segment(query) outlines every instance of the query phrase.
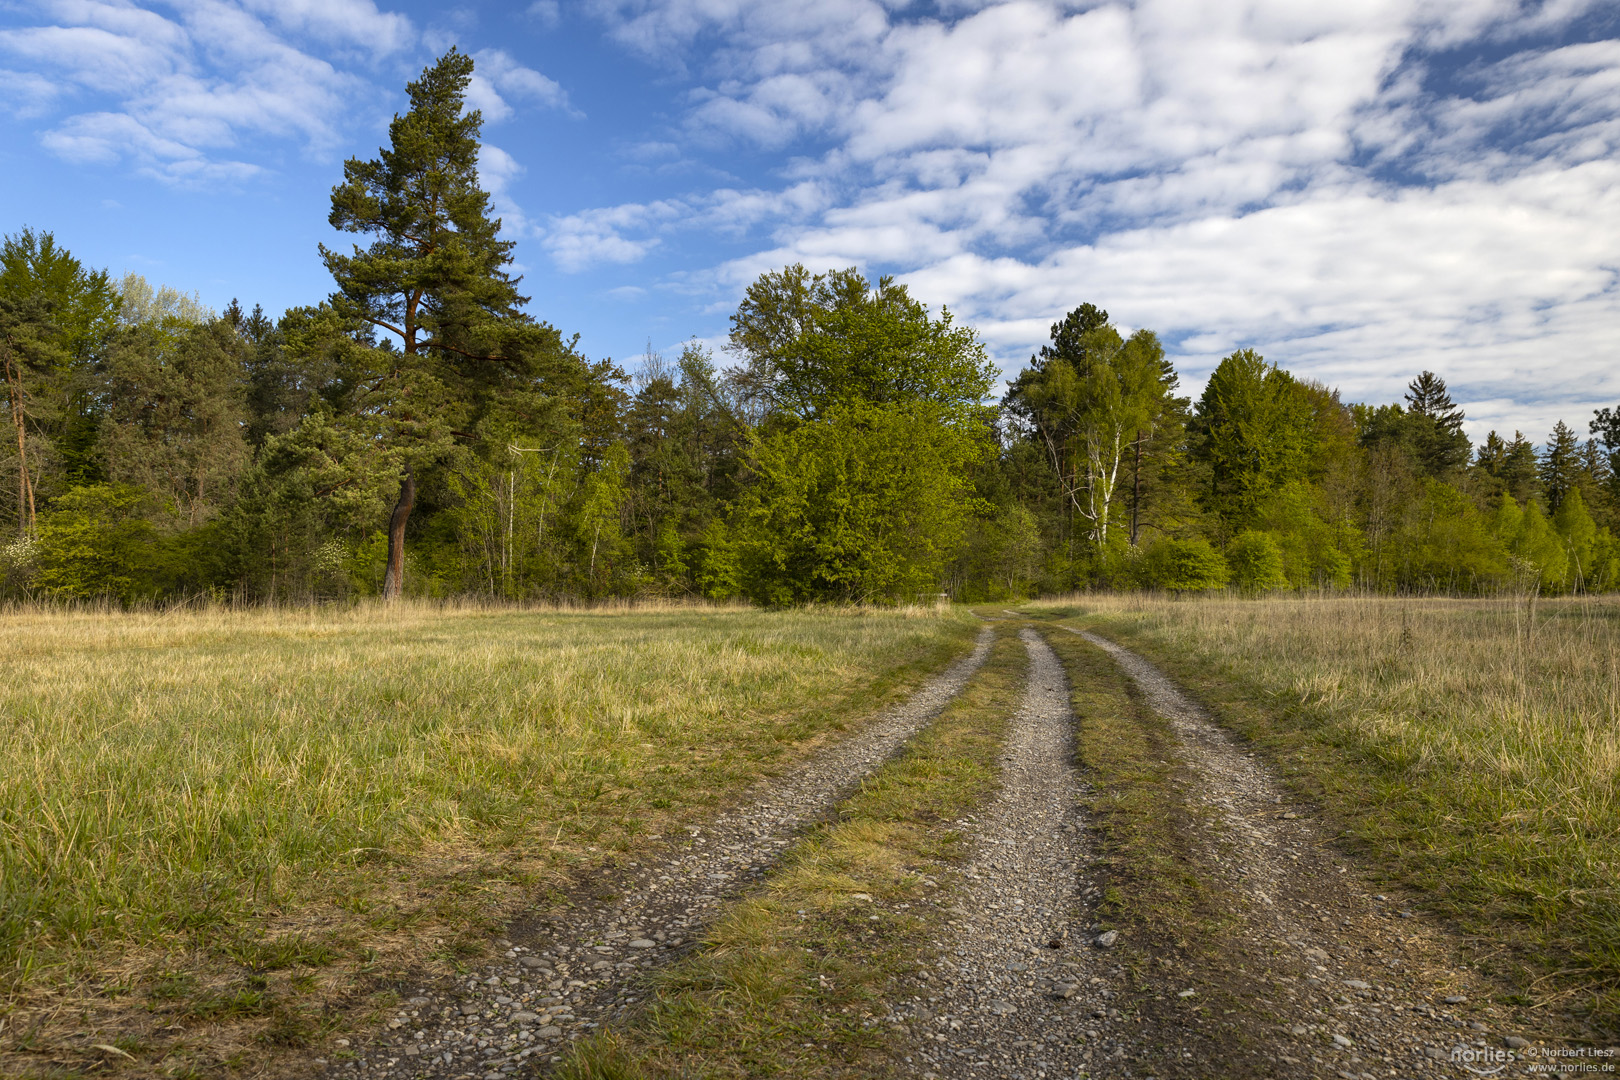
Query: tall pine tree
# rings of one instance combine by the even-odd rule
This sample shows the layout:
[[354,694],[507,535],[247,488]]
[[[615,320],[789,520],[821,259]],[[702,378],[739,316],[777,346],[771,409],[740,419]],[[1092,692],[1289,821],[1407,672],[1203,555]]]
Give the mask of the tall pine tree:
[[1567,494],[1577,486],[1581,478],[1582,466],[1580,446],[1573,430],[1560,420],[1556,424],[1544,448],[1539,469],[1541,488],[1550,509],[1556,511]]
[[473,74],[474,60],[453,48],[408,86],[411,110],[392,119],[389,146],[374,160],[349,159],[344,165],[344,182],[332,190],[330,222],[337,229],[372,236],[372,245],[347,255],[321,247],[323,257],[339,288],[330,299],[335,312],[393,336],[378,353],[374,376],[387,438],[401,459],[401,486],[389,524],[384,596],[396,598],[403,588],[405,531],[416,500],[416,472],[444,456],[456,441],[469,441],[479,418],[495,395],[536,379],[544,359],[575,359],[553,327],[535,322],[520,310],[528,299],[516,291],[520,279],[508,273],[513,243],[499,238],[500,220],[490,215],[488,194],[479,186],[477,163],[482,117],[478,110],[464,111],[464,94]]

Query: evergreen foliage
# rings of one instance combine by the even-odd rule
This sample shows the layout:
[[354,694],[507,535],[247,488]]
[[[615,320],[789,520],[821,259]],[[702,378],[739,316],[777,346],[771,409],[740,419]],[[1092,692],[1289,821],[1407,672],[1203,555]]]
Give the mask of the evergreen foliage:
[[1550,508],[1556,509],[1572,491],[1578,490],[1583,472],[1580,450],[1574,431],[1560,419],[1549,437],[1538,471],[1540,488]]
[[366,412],[379,419],[378,435],[399,457],[403,475],[390,528],[384,595],[397,596],[404,589],[404,538],[416,498],[418,475],[444,465],[501,398],[578,380],[578,364],[553,327],[535,322],[521,309],[528,299],[517,292],[518,280],[508,273],[513,241],[500,239],[500,220],[489,215],[489,195],[478,185],[477,166],[481,113],[463,108],[474,60],[453,48],[407,87],[411,108],[389,124],[390,144],[373,160],[348,159],[343,182],[332,190],[330,224],[339,230],[372,236],[372,244],[346,255],[321,246],[321,254],[339,289],[329,300],[335,317],[393,335],[399,346],[373,349],[363,379]]
[[1468,464],[1471,450],[1468,438],[1462,429],[1465,416],[1464,411],[1453,403],[1443,379],[1431,372],[1425,371],[1410,383],[1405,398],[1408,404],[1406,416],[1411,430],[1410,441],[1419,467],[1430,477],[1442,477],[1456,472]]

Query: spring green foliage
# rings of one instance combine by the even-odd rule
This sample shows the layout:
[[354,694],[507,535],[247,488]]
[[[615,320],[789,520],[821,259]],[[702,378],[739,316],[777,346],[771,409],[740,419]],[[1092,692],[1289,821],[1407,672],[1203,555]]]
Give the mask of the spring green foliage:
[[44,516],[39,532],[37,585],[50,596],[66,599],[110,598],[126,602],[136,599],[151,580],[156,529],[141,514],[148,497],[142,489],[128,485],[89,485],[75,488],[58,499],[52,512]]
[[1115,516],[1115,499],[1141,441],[1160,426],[1172,405],[1176,377],[1165,361],[1162,347],[1153,332],[1140,329],[1127,339],[1105,321],[1107,313],[1081,310],[1052,328],[1052,342],[1020,377],[1012,395],[1041,437],[1070,506],[1085,522],[1089,540],[1098,547],[1107,546],[1109,526]]
[[1141,558],[1140,581],[1146,586],[1171,592],[1198,592],[1223,588],[1230,579],[1230,570],[1224,557],[1204,538],[1178,539],[1163,538],[1149,546]]
[[732,324],[731,348],[746,361],[740,376],[743,393],[766,410],[766,419],[749,434],[748,465],[752,481],[734,504],[743,589],[753,600],[773,604],[823,600],[871,602],[937,592],[945,566],[958,548],[975,505],[969,471],[989,455],[990,441],[984,399],[993,371],[973,330],[957,326],[947,310],[936,317],[888,278],[872,286],[854,270],[812,276],[800,265],[762,276],[750,289]]
[[16,235],[8,235],[0,243],[0,296],[19,301],[30,298],[41,304],[67,358],[87,357],[114,328],[121,306],[121,297],[105,271],[90,271],[56,242],[53,234],[22,227]]
[[885,277],[873,285],[854,269],[813,275],[800,264],[762,275],[748,290],[731,324],[730,347],[744,363],[747,390],[772,411],[800,421],[814,421],[838,406],[908,406],[924,402],[942,410],[945,421],[965,426],[975,421],[994,374],[973,329],[957,325],[948,310],[932,318],[924,305],[912,298],[906,288]]
[[0,518],[15,538],[0,563],[4,596],[166,601],[203,592],[249,600],[353,599],[380,592],[516,600],[672,596],[778,604],[1008,598],[1081,588],[1434,591],[1452,593],[1605,591],[1620,587],[1620,407],[1597,410],[1586,442],[1561,421],[1540,449],[1519,431],[1469,444],[1463,411],[1438,373],[1418,372],[1399,402],[1352,403],[1246,348],[1222,358],[1193,402],[1151,329],[1120,330],[1100,307],[1084,302],[1051,324],[1050,340],[1014,378],[998,407],[988,400],[996,373],[976,332],[891,279],[795,265],[761,275],[743,294],[721,359],[693,340],[671,361],[651,347],[634,368],[584,356],[553,326],[532,316],[477,171],[481,117],[465,103],[475,61],[453,48],[414,80],[376,158],[347,160],[331,198],[330,225],[365,239],[347,251],[320,249],[337,288],[325,301],[272,316],[233,302],[217,315],[181,289],[85,268],[48,233],[24,228],[0,242],[0,352],[7,388],[0,454]]
[[960,540],[969,515],[971,492],[966,470],[982,455],[985,443],[979,433],[951,425],[937,406],[860,403],[834,407],[812,422],[789,426],[756,439],[751,461],[758,478],[738,502],[738,530],[747,591],[756,601],[775,604],[812,600],[871,601],[937,591],[942,569]]
[[1238,535],[1228,548],[1227,559],[1231,572],[1231,583],[1245,592],[1256,593],[1279,589],[1289,584],[1284,572],[1283,555],[1275,539],[1269,533],[1247,530]]
[[1296,379],[1248,348],[1226,357],[1215,369],[1199,401],[1196,416],[1202,438],[1195,444],[1197,459],[1209,467],[1209,503],[1226,519],[1240,523],[1253,521],[1263,503],[1281,486],[1305,476],[1317,441],[1309,400]]

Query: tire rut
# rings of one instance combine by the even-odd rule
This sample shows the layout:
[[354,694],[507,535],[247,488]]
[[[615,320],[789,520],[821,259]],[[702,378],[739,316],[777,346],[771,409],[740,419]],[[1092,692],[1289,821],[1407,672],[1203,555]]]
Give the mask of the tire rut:
[[1073,765],[1075,746],[1067,676],[1056,654],[1032,629],[1020,631],[1029,657],[1028,683],[1021,705],[1011,721],[1002,758],[1002,789],[981,814],[957,822],[973,835],[972,855],[964,870],[964,896],[952,910],[951,938],[936,943],[939,957],[926,1001],[921,994],[897,1011],[921,1037],[909,1063],[923,1077],[1073,1076],[1093,1054],[1072,1037],[1080,1030],[1099,1026],[1088,1017],[1105,1002],[1095,970],[1102,957],[1085,948],[1090,934],[1078,923],[1077,873],[1089,859],[1078,804],[1085,791]]
[[[1474,974],[1452,967],[1452,949],[1443,932],[1390,896],[1371,894],[1331,848],[1333,837],[1283,789],[1268,769],[1146,659],[1096,634],[1063,627],[1108,652],[1178,737],[1177,753],[1198,780],[1188,796],[1219,824],[1194,840],[1206,863],[1244,903],[1235,947],[1244,954],[1195,964],[1177,975],[1180,985],[1236,984],[1258,1015],[1250,1064],[1281,1075],[1370,1078],[1483,1074],[1527,1075],[1540,1047],[1499,1025],[1502,1012],[1482,1004],[1497,992]],[[1163,1024],[1160,1031],[1143,1031],[1132,1053],[1145,1073],[1198,1075],[1209,1063],[1186,1061],[1175,1030]],[[1190,1026],[1197,997],[1185,992]]]
[[347,1061],[319,1061],[331,1076],[495,1080],[548,1072],[575,1039],[617,1019],[639,1000],[647,972],[684,953],[727,902],[766,874],[779,856],[805,829],[820,820],[865,777],[894,754],[957,695],[988,654],[995,632],[986,626],[969,655],[952,663],[904,702],[885,711],[858,732],[802,762],[784,776],[760,782],[745,803],[700,826],[689,826],[682,845],[629,856],[616,883],[619,895],[613,902],[586,902],[553,911],[495,943],[505,954],[461,981],[416,989],[367,1045],[348,1051],[345,1039],[336,1044]]

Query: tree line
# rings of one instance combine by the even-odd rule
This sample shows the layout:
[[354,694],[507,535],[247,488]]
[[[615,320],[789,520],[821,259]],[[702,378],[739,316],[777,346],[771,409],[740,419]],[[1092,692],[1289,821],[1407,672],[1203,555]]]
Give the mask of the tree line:
[[732,318],[725,366],[696,340],[671,359],[649,350],[631,370],[583,355],[575,338],[531,316],[476,171],[481,117],[463,104],[474,61],[453,49],[422,73],[377,158],[346,161],[328,220],[364,243],[320,251],[335,284],[328,299],[272,317],[234,302],[219,314],[174,289],[85,267],[49,233],[23,228],[0,244],[0,338],[9,432],[0,459],[13,538],[0,548],[0,589],[6,597],[158,601],[203,595],[247,601],[337,600],[366,595],[477,595],[510,600],[666,595],[783,603],[906,601],[943,592],[971,601],[1077,588],[1369,589],[1386,591],[1609,590],[1619,586],[1620,408],[1597,411],[1584,441],[1561,421],[1539,449],[1517,432],[1472,446],[1442,378],[1422,371],[1400,404],[1357,405],[1244,349],[1224,358],[1193,402],[1152,331],[1123,332],[1091,303],[1067,313],[997,404],[989,400],[995,372],[976,333],[891,280],[790,266],[755,280]]

